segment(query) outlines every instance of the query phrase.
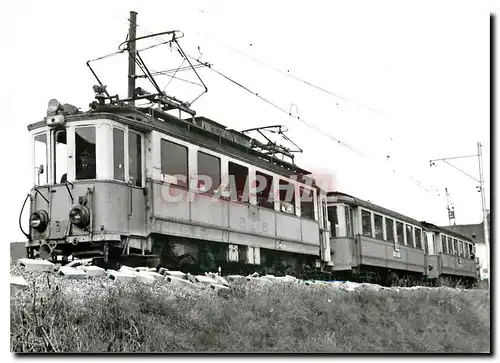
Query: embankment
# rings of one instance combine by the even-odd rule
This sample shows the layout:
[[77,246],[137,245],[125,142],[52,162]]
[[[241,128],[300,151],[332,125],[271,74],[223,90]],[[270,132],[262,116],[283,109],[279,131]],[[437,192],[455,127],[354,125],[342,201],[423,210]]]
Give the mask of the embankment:
[[68,352],[353,352],[490,352],[489,292],[482,290],[458,290],[447,288],[380,289],[375,286],[360,286],[352,291],[326,285],[307,285],[299,283],[277,283],[258,285],[246,282],[231,285],[230,289],[218,293],[209,289],[176,287],[160,281],[152,285],[144,285],[139,282],[117,283],[102,277],[83,280],[71,280],[46,273],[38,274],[23,272],[14,266],[11,274],[23,275],[29,283],[29,288],[11,291],[11,352],[49,351]]

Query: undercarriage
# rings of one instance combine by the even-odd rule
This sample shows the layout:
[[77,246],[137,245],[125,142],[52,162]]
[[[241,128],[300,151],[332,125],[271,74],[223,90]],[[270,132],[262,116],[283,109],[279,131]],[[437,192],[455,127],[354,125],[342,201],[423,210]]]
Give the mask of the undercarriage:
[[50,242],[37,245],[30,245],[26,247],[27,258],[40,258],[64,265],[76,258],[91,258],[94,265],[107,269],[118,269],[123,265],[131,267],[147,267],[164,268],[194,274],[202,274],[210,272],[219,272],[225,275],[239,274],[244,275],[255,273],[282,276],[288,275],[306,279],[330,280],[332,276],[331,272],[323,270],[316,256],[302,255],[290,252],[265,249],[260,249],[259,263],[246,263],[245,258],[245,246],[240,246],[240,255],[238,261],[228,261],[228,244],[224,243],[196,240],[185,238],[174,238],[169,236],[157,235],[151,238],[152,242],[150,251],[131,247],[123,237],[121,241],[104,241],[89,243]]

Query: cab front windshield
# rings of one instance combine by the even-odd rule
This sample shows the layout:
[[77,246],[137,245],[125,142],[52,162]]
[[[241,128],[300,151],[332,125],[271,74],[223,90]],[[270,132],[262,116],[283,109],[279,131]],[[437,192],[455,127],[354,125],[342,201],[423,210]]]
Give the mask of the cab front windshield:
[[101,145],[101,152],[111,152],[113,157],[100,159],[100,178],[125,182],[135,186],[141,187],[143,182],[142,157],[143,148],[142,143],[142,135],[134,131],[115,126],[110,134],[106,128],[98,128],[94,125],[86,125],[60,129],[52,129],[33,135],[34,185],[61,184],[75,180],[97,180],[97,150],[96,146],[97,132],[102,132],[100,138],[109,137],[109,144]]
[[62,183],[66,182],[67,178],[67,137],[66,130],[58,130],[55,134],[55,163],[54,167],[55,181],[57,183]]
[[[34,180],[34,185],[43,185],[51,183],[65,183],[68,179],[68,153],[70,149],[68,146],[67,129],[60,130],[52,130],[35,135],[33,140]],[[96,179],[96,135],[95,126],[75,127],[75,155],[73,159],[75,164],[75,180]],[[50,157],[49,150],[53,151]]]
[[75,160],[76,164],[75,175],[75,180],[96,179],[96,131],[94,126],[87,126],[85,127],[80,127],[75,129]]

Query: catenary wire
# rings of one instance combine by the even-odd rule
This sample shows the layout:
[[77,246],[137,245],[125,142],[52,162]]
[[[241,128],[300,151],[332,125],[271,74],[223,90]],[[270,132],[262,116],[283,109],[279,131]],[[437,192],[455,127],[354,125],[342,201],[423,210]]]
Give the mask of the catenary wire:
[[[336,138],[310,123],[298,117],[291,116],[291,113],[255,92],[249,89],[240,83],[225,75],[221,72],[217,70],[212,65],[208,68],[210,69],[231,82],[247,91],[273,107],[287,114],[291,117],[301,122],[308,127],[320,133],[336,143],[344,147],[360,156],[377,162],[381,162],[381,160],[375,160],[348,144]],[[278,71],[285,74],[290,77],[307,84],[331,95],[342,99],[348,102],[353,102],[360,106],[380,114],[387,117],[385,114],[372,108],[360,104],[343,96],[337,94],[322,88],[304,80],[284,72],[276,67],[270,66]],[[432,189],[436,190],[437,195],[440,196],[439,190],[432,187],[424,187],[421,182],[409,174],[404,173],[409,180],[413,182],[416,186],[425,191],[430,193],[431,188]],[[196,58],[191,56],[184,51],[185,55],[201,64],[207,65],[205,63],[201,62]],[[140,27],[142,31],[150,34],[154,34],[143,27]],[[160,36],[154,36],[164,43],[166,41]],[[395,174],[396,173],[395,168],[391,168]],[[255,59],[256,62],[266,64]],[[398,172],[397,174],[403,174]]]

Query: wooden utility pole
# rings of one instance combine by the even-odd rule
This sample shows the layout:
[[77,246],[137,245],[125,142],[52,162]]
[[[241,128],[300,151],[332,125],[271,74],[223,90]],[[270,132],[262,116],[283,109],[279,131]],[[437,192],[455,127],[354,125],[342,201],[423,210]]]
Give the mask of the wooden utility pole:
[[[136,30],[137,26],[136,19],[137,13],[134,11],[130,11],[130,18],[129,20],[130,24],[129,28],[128,45],[129,56],[128,69],[128,98],[133,98],[135,91],[135,81],[136,73],[135,75],[136,63]],[[135,104],[134,100],[128,101],[129,105],[134,106]]]

